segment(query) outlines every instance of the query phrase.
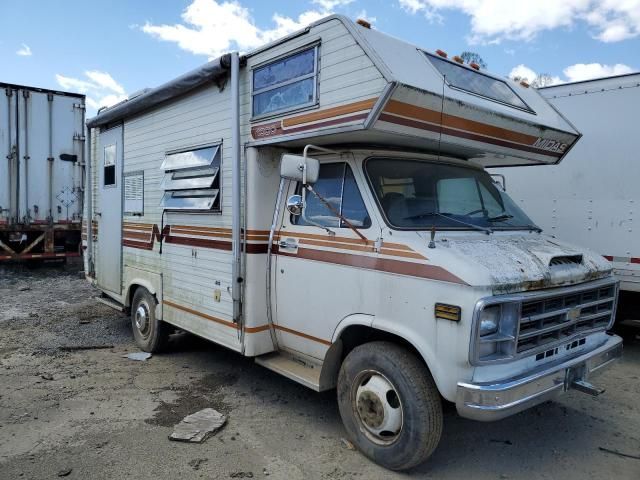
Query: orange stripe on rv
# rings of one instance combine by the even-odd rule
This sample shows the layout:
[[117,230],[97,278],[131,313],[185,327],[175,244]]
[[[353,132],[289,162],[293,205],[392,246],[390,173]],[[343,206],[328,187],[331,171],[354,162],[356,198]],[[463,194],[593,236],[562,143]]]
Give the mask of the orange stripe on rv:
[[360,101],[340,106],[317,111],[312,113],[297,116],[283,119],[282,124],[283,127],[288,127],[339,116],[341,115],[353,113],[365,110],[370,110],[375,104],[378,98],[373,98],[366,100]]
[[[163,300],[163,304],[173,308],[205,319],[224,326],[238,330],[239,326],[236,323],[213,316],[176,303],[169,300]],[[298,336],[325,345],[330,346],[332,342],[317,337],[276,324],[274,327],[278,330]],[[262,326],[250,327],[245,327],[244,329],[245,333],[257,333],[269,330],[269,325],[260,325]]]
[[442,125],[448,127],[489,136],[496,138],[508,140],[530,146],[535,143],[538,137],[525,134],[452,115],[406,103],[395,100],[390,100],[382,111],[440,125],[441,117],[442,119]]

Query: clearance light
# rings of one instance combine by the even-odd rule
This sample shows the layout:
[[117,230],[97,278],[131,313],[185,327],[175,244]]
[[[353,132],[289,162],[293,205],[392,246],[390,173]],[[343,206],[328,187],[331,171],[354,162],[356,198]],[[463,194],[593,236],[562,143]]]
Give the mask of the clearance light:
[[530,85],[525,81],[522,81],[521,80],[520,85],[526,88],[529,88]]
[[359,19],[355,22],[359,25],[365,28],[370,29],[371,29],[371,23],[363,19]]
[[447,58],[447,53],[442,50],[439,49],[435,51],[436,54],[444,58]]
[[469,64],[470,67],[476,70],[480,70],[480,66],[476,63],[473,62]]
[[452,57],[453,60],[458,63],[463,64],[464,62],[464,61],[460,56],[456,55],[457,56]]
[[453,321],[458,322],[461,320],[461,307],[458,306],[439,303],[435,303],[435,316],[437,319],[441,319]]

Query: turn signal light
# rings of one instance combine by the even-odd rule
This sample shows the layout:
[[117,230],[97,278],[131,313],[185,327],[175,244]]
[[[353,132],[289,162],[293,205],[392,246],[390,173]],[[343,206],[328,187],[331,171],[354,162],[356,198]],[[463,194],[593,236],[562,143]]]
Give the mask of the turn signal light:
[[439,49],[435,51],[436,54],[444,58],[447,58],[447,53],[442,50]]
[[435,303],[435,316],[437,319],[441,319],[453,321],[458,322],[461,320],[461,308],[458,306],[439,303]]

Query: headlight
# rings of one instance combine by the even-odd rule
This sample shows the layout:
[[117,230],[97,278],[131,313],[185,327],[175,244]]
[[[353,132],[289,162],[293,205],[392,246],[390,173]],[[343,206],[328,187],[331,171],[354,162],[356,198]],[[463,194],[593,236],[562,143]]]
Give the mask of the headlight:
[[516,338],[520,315],[520,302],[488,303],[482,301],[476,306],[475,323],[476,327],[474,351],[471,357],[473,363],[485,363],[509,359],[514,357],[516,353]]
[[497,332],[499,324],[500,314],[501,308],[499,304],[494,306],[488,307],[482,310],[479,317],[480,323],[480,328],[479,333],[481,337],[489,335]]

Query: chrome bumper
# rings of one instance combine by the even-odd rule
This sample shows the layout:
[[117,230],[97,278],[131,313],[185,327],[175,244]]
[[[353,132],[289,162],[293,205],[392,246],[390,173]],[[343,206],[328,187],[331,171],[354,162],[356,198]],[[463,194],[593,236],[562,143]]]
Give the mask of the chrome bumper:
[[526,376],[506,380],[495,383],[485,383],[479,384],[459,382],[457,386],[456,405],[458,413],[464,417],[481,421],[491,421],[501,419],[546,401],[571,388],[574,382],[582,380],[586,381],[590,375],[607,367],[622,356],[622,339],[617,336],[610,336],[602,346],[557,365],[554,365]]

